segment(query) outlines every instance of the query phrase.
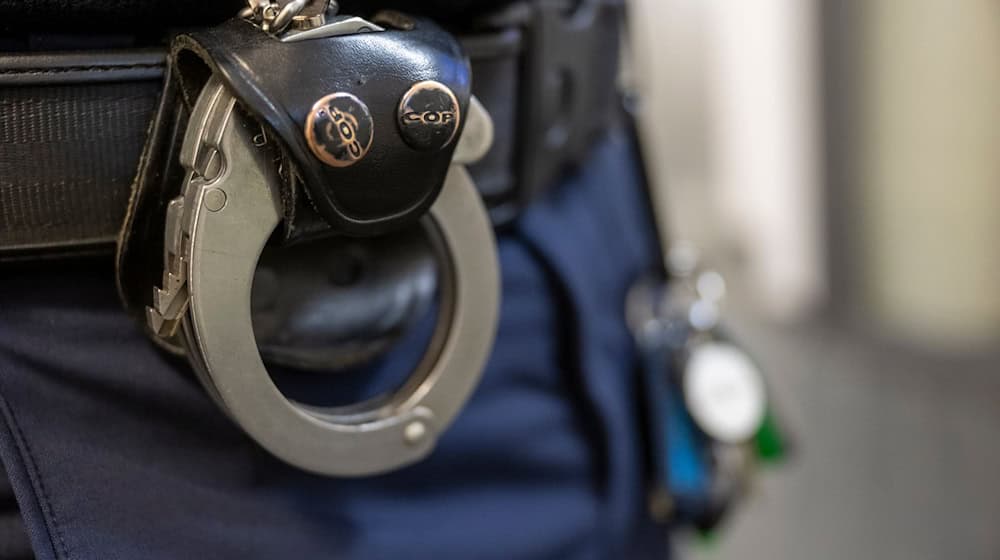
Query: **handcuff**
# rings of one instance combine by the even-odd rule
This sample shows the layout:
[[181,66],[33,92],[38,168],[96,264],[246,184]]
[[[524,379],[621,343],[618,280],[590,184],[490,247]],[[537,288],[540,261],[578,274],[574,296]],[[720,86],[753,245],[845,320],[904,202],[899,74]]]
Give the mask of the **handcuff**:
[[[329,476],[357,476],[377,474],[409,465],[428,455],[476,387],[495,337],[500,295],[498,256],[491,222],[466,166],[482,157],[492,144],[492,123],[486,110],[472,97],[464,108],[451,88],[429,76],[412,84],[399,101],[395,122],[380,121],[381,112],[348,91],[329,91],[318,99],[293,138],[280,110],[277,119],[252,115],[233,89],[232,78],[218,68],[205,82],[192,106],[178,157],[186,173],[180,193],[167,203],[164,233],[163,276],[146,311],[148,329],[164,342],[177,341],[208,394],[243,431],[271,454],[301,469]],[[357,185],[359,174],[349,175],[379,142],[401,144],[395,133],[408,145],[407,157],[418,158],[421,152],[453,150],[445,171],[436,195],[407,208],[410,223],[418,223],[440,260],[438,318],[429,347],[405,383],[395,392],[345,407],[322,407],[293,401],[282,394],[269,375],[255,337],[250,313],[256,263],[267,244],[283,234],[281,224],[289,219],[287,153],[305,145],[326,167],[309,177],[310,169],[296,169],[313,190],[318,182],[324,193],[310,193],[310,204],[336,229],[354,235],[378,235],[397,226],[362,229],[367,222],[335,205],[344,203],[316,178],[346,177],[345,184]],[[262,48],[278,48],[276,43],[326,41],[347,38],[345,49],[366,43],[350,38],[383,33],[383,25],[357,17],[337,15],[335,2],[294,0],[279,2],[251,0],[242,18],[220,33],[253,34],[241,25],[250,23],[269,35]],[[420,24],[394,12],[380,17],[401,36]],[[432,31],[424,31],[431,47],[447,53],[448,45]],[[369,201],[365,192],[351,191],[359,206]],[[240,94],[250,98],[265,89],[251,87]],[[402,58],[422,55],[400,50]],[[337,176],[338,167],[352,170]]]

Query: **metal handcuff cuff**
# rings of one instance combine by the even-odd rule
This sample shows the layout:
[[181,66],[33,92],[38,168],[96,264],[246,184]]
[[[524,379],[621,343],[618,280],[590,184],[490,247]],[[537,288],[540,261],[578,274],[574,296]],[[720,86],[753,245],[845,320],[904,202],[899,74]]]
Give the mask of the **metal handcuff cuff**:
[[[259,256],[285,216],[278,168],[268,144],[277,141],[240,107],[240,103],[217,76],[210,77],[193,106],[179,156],[187,174],[181,194],[167,205],[163,284],[156,288],[146,317],[151,330],[165,337],[179,329],[187,356],[200,381],[222,409],[258,444],[285,462],[315,473],[334,476],[358,476],[380,473],[410,464],[428,455],[442,432],[453,420],[477,384],[493,342],[499,306],[499,270],[492,225],[465,165],[483,156],[493,140],[490,116],[473,97],[467,106],[463,131],[453,122],[454,152],[440,193],[420,220],[441,260],[439,318],[429,348],[406,383],[394,393],[347,407],[325,408],[295,402],[284,396],[270,377],[259,352],[251,320],[251,292]],[[336,16],[336,4],[319,3],[325,12],[301,14],[312,5],[300,1],[275,3],[254,1],[243,15],[283,43],[382,31],[379,25],[356,17]],[[397,133],[406,123],[357,122],[369,117],[366,106],[361,113],[325,98],[313,108],[304,132],[314,153],[330,166],[347,165],[364,156],[374,125]],[[416,140],[431,141],[438,115],[418,111],[429,128],[415,128]],[[327,97],[354,102],[350,94],[334,93]],[[414,116],[400,112],[400,121]],[[328,139],[309,136],[326,133]]]

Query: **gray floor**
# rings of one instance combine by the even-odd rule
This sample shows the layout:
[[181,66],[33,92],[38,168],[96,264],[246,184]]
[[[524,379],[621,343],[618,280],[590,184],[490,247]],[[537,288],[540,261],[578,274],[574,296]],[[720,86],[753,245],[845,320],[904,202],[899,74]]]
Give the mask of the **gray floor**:
[[684,542],[684,559],[759,559],[1000,560],[1000,355],[956,358],[923,357],[895,348],[876,345],[832,328],[814,327],[781,330],[753,327],[745,321],[739,331],[767,367],[787,420],[795,431],[800,449],[790,464],[764,474],[752,497],[731,519],[717,542]]

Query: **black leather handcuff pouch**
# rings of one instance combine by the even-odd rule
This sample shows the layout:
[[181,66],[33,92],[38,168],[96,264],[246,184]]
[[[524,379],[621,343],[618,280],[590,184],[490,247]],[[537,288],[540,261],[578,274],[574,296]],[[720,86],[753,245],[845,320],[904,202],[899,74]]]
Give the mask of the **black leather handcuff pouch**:
[[[366,248],[366,238],[394,233],[413,226],[432,204],[440,191],[464,121],[456,117],[452,141],[435,149],[417,146],[401,131],[401,102],[416,85],[430,81],[444,85],[453,95],[459,116],[466,114],[471,94],[471,75],[468,61],[456,40],[427,19],[407,18],[407,29],[390,29],[287,42],[238,17],[217,26],[176,35],[171,44],[162,96],[148,134],[119,241],[116,261],[119,292],[127,310],[139,319],[150,304],[151,287],[159,284],[164,270],[164,235],[168,203],[179,194],[187,173],[180,163],[180,151],[192,109],[204,84],[214,75],[236,99],[240,111],[259,127],[260,150],[268,150],[278,172],[284,219],[272,239],[273,245],[286,245],[332,235]],[[360,107],[351,131],[361,137],[360,156],[347,164],[322,160],[307,132],[321,101],[334,95]],[[427,266],[410,263],[384,273],[427,284],[426,279],[413,277],[413,268],[427,271]],[[381,283],[393,290],[398,282],[390,277]],[[331,295],[344,297],[346,287]]]

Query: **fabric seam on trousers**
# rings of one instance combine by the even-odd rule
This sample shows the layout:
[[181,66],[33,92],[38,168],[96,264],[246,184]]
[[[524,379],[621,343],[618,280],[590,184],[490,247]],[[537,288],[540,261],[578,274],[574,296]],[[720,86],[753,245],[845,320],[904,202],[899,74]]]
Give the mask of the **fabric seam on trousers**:
[[[586,387],[585,359],[583,355],[586,338],[580,327],[581,323],[578,310],[574,304],[573,289],[545,250],[530,236],[519,228],[513,232],[548,276],[560,305],[572,315],[571,323],[563,326],[568,337],[566,365],[573,378],[567,381],[578,383],[569,385],[573,390],[573,399],[579,401],[580,414],[598,436],[597,449],[591,449],[599,481],[595,486],[603,504],[606,504],[609,487],[607,479],[610,474],[610,466],[608,456],[610,435],[602,418],[600,406],[593,399]],[[602,550],[602,556],[611,549],[606,536],[603,532],[595,530],[592,534],[597,541],[595,545]],[[603,518],[607,516],[606,508],[600,507],[598,519],[602,529],[606,524]]]
[[[64,560],[70,558],[67,545],[58,524],[54,509],[46,491],[41,473],[37,467],[30,446],[17,421],[13,410],[2,391],[0,391],[0,410],[3,416],[5,427],[11,437],[15,447],[8,455],[8,460],[5,464],[12,483],[18,478],[26,477],[34,493],[31,510],[37,510],[36,514],[42,516],[47,535],[37,535],[29,530],[29,537],[39,537],[31,539],[34,554],[38,555],[38,540],[45,537],[55,557]],[[18,486],[23,488],[24,484],[16,484],[14,493],[23,517],[28,510],[23,498],[27,498],[23,492],[17,492]],[[25,522],[26,527],[37,524],[29,524]]]

